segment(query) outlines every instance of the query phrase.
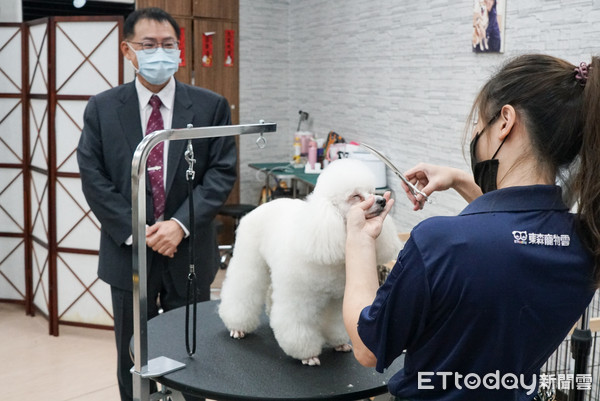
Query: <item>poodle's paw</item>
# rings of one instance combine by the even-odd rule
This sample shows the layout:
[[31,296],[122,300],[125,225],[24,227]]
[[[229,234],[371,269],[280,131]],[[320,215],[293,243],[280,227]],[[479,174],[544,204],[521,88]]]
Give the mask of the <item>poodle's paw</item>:
[[317,355],[306,359],[303,359],[302,362],[303,365],[314,366],[320,366],[320,361]]
[[230,337],[231,337],[235,339],[240,339],[244,338],[246,334],[244,331],[236,330],[231,330],[230,333]]
[[352,346],[351,345],[346,343],[347,344],[342,344],[335,347],[334,346],[335,351],[340,352],[349,352],[352,350]]

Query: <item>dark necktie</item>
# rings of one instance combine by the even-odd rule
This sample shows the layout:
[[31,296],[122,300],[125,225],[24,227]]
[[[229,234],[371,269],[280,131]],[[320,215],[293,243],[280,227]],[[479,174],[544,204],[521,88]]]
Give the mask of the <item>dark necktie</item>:
[[[164,153],[164,142],[161,142],[154,147],[150,153],[147,161],[147,165],[152,192],[154,209],[154,216],[156,220],[164,213],[166,200],[163,177],[164,177],[163,155]],[[158,96],[152,95],[149,102],[152,108],[146,129],[146,135],[158,130],[164,130],[164,125],[160,111],[161,101]]]

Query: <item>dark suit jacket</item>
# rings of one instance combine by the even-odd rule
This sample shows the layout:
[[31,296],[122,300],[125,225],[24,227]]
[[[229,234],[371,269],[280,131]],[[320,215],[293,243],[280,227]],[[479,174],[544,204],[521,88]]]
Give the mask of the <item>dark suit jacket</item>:
[[[140,119],[139,104],[134,81],[101,93],[90,99],[84,114],[84,126],[77,151],[77,155],[81,176],[83,192],[92,210],[101,223],[101,235],[98,276],[112,286],[127,290],[132,290],[132,247],[123,243],[132,233],[131,181],[131,165],[133,153],[143,136]],[[236,161],[237,153],[233,136],[224,138],[197,139],[193,141],[195,164],[194,192],[195,218],[195,256],[196,274],[199,281],[210,284],[216,274],[219,256],[213,220],[219,209],[228,197],[236,178]],[[172,128],[185,128],[190,122],[194,127],[226,125],[231,124],[229,107],[225,98],[210,91],[176,82]],[[187,141],[170,141],[167,167],[165,220],[175,217],[189,229],[188,185],[186,179],[187,164],[183,157]],[[168,260],[168,267],[179,294],[184,297],[189,266],[189,239],[185,238],[180,244],[174,258]],[[147,199],[147,224],[154,224],[151,192],[148,184]],[[148,249],[148,266],[157,254]]]

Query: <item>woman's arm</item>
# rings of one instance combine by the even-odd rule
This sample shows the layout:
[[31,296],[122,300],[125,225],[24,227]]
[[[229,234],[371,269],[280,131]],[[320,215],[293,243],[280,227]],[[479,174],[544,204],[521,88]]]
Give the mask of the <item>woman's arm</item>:
[[389,192],[384,195],[387,201],[385,210],[378,216],[366,220],[365,213],[372,205],[374,201],[374,196],[352,207],[347,217],[346,264],[346,281],[343,305],[343,317],[345,326],[351,340],[355,357],[364,366],[375,367],[377,360],[375,356],[362,341],[358,333],[358,323],[361,311],[372,303],[379,287],[376,263],[375,241],[381,231],[383,222],[394,202],[390,197]]

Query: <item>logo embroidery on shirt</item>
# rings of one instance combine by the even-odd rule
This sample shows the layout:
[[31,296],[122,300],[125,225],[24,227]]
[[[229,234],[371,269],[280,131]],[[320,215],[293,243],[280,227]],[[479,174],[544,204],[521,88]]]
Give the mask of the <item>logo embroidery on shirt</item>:
[[533,233],[529,233],[526,231],[513,231],[512,234],[514,238],[514,243],[526,245],[558,246],[561,247],[570,246],[570,236],[566,234],[551,234]]

